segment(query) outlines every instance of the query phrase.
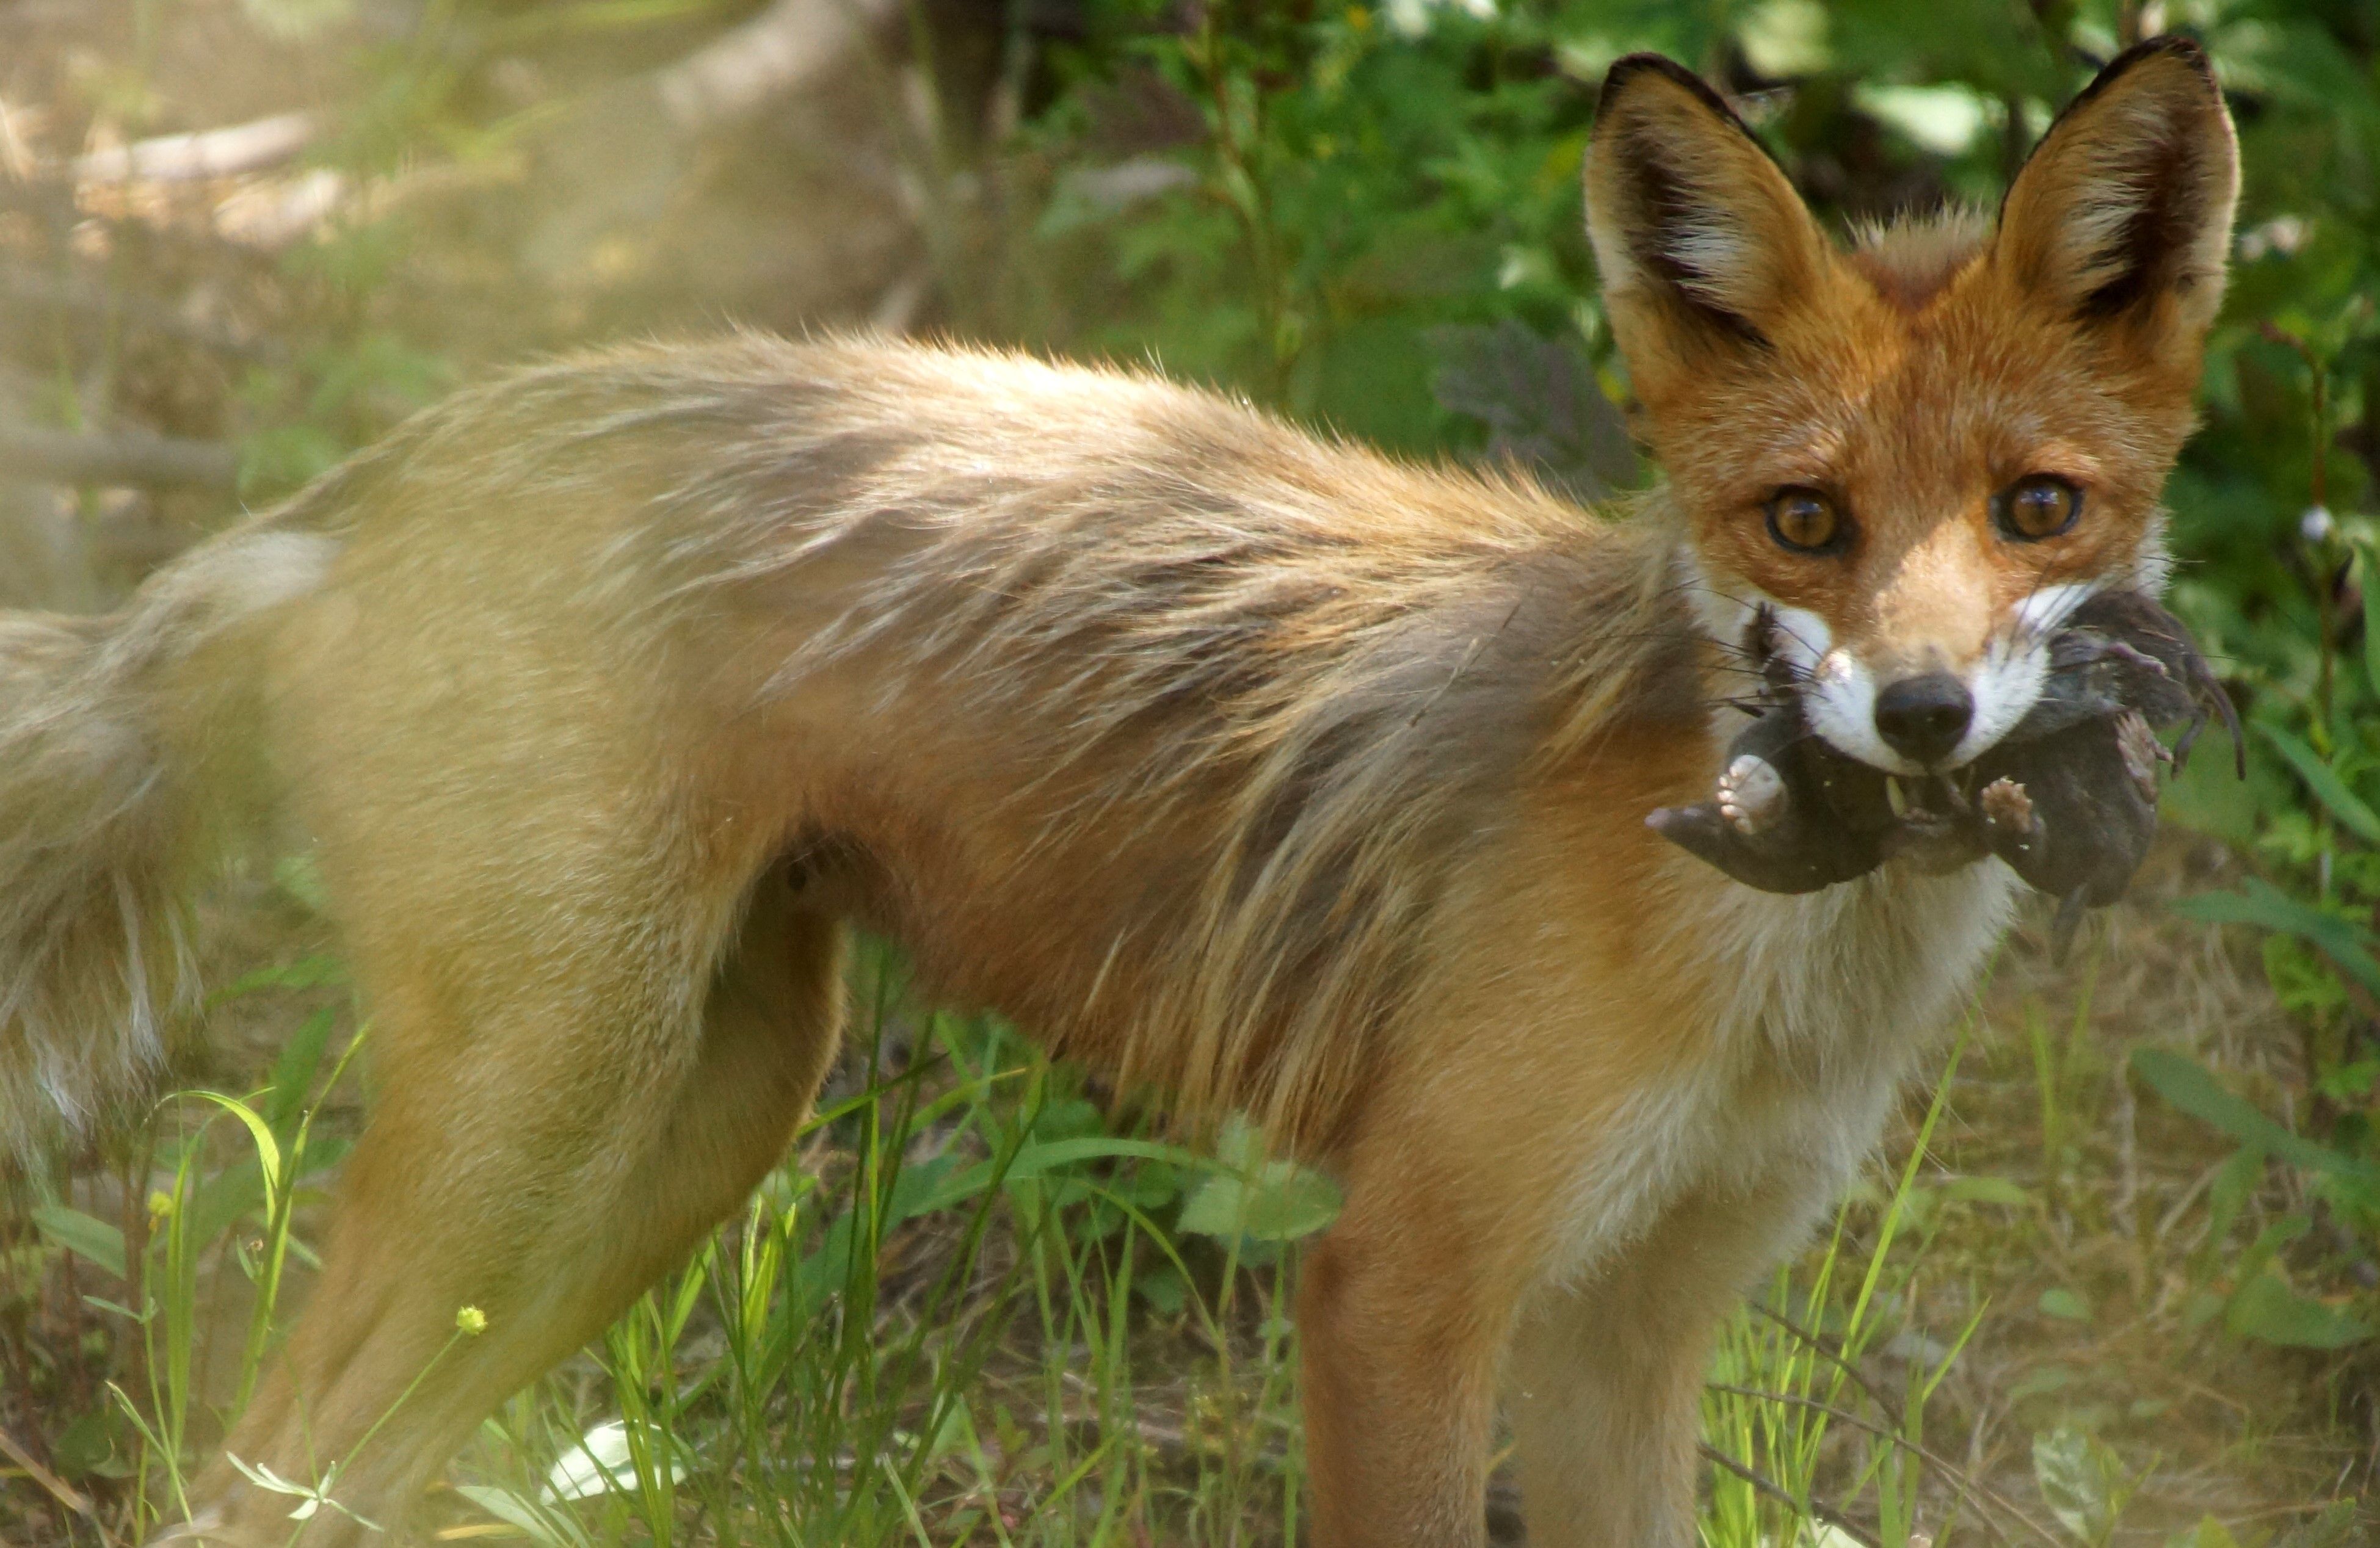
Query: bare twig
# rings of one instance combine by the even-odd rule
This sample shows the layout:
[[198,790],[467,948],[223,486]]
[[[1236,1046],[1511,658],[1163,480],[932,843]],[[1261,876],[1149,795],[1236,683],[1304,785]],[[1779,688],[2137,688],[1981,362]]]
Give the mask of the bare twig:
[[228,177],[266,169],[294,159],[312,139],[319,127],[313,115],[295,111],[212,130],[159,137],[84,154],[70,163],[75,181],[86,183],[187,182]]
[[1700,1443],[1697,1449],[1705,1458],[1744,1481],[1759,1493],[1801,1510],[1805,1508],[1811,1516],[1838,1529],[1866,1548],[1884,1548],[1879,1538],[1836,1509],[1814,1498],[1805,1504],[1778,1483],[1707,1443]]
[[231,447],[220,443],[164,437],[143,431],[121,430],[103,433],[79,433],[0,422],[0,478],[115,487],[192,487],[230,490],[237,481],[237,458]]
[[1939,1472],[1951,1488],[1971,1504],[1977,1506],[1985,1529],[1998,1541],[2007,1541],[2001,1528],[1984,1507],[1999,1510],[2055,1548],[2065,1548],[2064,1540],[2044,1528],[1999,1494],[1973,1479],[1968,1470],[1906,1435],[1831,1404],[1798,1395],[1718,1383],[1707,1383],[1706,1389],[1810,1409],[1878,1437],[1922,1458]]
[[95,1519],[95,1512],[90,1500],[42,1464],[29,1449],[5,1430],[0,1430],[0,1452],[23,1469],[31,1480],[68,1509],[79,1515]]
[[1749,1307],[1753,1312],[1780,1327],[1831,1364],[1844,1372],[1887,1415],[1897,1428],[1905,1421],[1898,1401],[1818,1335],[1772,1309],[1755,1302]]

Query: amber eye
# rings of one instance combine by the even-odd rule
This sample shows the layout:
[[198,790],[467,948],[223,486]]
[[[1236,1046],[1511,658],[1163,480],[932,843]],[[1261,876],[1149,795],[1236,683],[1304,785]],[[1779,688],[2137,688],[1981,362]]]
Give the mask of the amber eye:
[[1997,524],[2005,535],[2020,541],[2033,541],[2058,536],[2071,528],[2079,517],[2082,502],[2082,492],[2071,483],[2058,476],[2042,474],[2026,477],[2001,492],[1995,500]]
[[1847,538],[1848,527],[1834,502],[1821,491],[1803,487],[1787,487],[1775,493],[1767,505],[1767,532],[1784,549],[1799,553],[1815,554],[1836,551]]

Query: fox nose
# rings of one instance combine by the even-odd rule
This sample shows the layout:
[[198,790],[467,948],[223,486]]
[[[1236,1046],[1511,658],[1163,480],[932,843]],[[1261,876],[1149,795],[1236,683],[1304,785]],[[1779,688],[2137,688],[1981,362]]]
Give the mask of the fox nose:
[[1890,748],[1914,762],[1930,765],[1939,762],[1956,747],[1972,721],[1974,702],[1963,683],[1953,675],[1937,671],[1902,679],[1878,693],[1874,716],[1877,732]]

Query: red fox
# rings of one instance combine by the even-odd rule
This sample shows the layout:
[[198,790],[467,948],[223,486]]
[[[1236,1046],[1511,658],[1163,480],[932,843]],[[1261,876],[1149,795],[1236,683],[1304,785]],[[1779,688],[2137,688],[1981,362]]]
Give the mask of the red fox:
[[[1830,239],[1723,100],[1681,67],[1640,54],[1610,69],[1585,169],[1587,219],[1611,321],[1667,483],[1619,521],[1583,512],[1522,477],[1402,464],[1146,375],[858,339],[621,347],[528,369],[430,410],[277,509],[168,565],[114,617],[0,619],[0,1141],[24,1167],[139,1094],[195,992],[179,909],[237,809],[274,802],[307,831],[375,1025],[376,1110],[344,1174],[319,1289],[227,1450],[291,1479],[335,1474],[341,1505],[389,1523],[493,1405],[585,1341],[734,1209],[783,1154],[837,1046],[840,941],[854,922],[901,942],[941,997],[992,1008],[1195,1118],[1241,1109],[1342,1182],[1345,1211],[1304,1264],[1298,1308],[1316,1545],[1476,1544],[1499,1402],[1516,1431],[1532,1542],[1690,1545],[1697,1392],[1716,1320],[1842,1185],[2009,917],[2015,883],[1997,860],[1935,874],[1900,864],[1798,897],[1754,891],[1661,841],[1646,814],[1717,788],[1747,623],[1765,614],[1829,744],[1896,776],[1957,768],[2001,738],[2040,689],[2048,631],[2095,588],[2161,584],[2160,485],[2190,427],[2203,340],[2220,301],[2238,167],[2225,104],[2198,49],[2161,39],[2119,56],[2052,127],[1991,221],[1948,217]],[[285,1542],[289,1504],[220,1465],[195,1491],[190,1532],[225,1542]],[[319,1545],[355,1536],[353,1517],[324,1510],[303,1530]],[[432,1365],[467,1304],[487,1329]]]

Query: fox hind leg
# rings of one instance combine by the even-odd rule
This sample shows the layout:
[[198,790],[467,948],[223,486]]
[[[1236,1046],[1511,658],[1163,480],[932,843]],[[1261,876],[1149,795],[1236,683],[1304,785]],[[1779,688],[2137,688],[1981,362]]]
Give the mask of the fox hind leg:
[[[488,1410],[589,1339],[735,1207],[781,1156],[832,1059],[839,1034],[843,926],[803,902],[774,868],[760,878],[686,1048],[639,1046],[634,1026],[583,1027],[518,1004],[439,1017],[417,986],[376,998],[384,1037],[395,1034],[375,1116],[349,1167],[322,1279],[284,1359],[231,1439],[229,1453],[294,1479],[320,1480],[335,1465],[333,1496],[356,1514],[387,1526]],[[244,1542],[287,1542],[290,1500],[256,1491],[221,1463],[196,1493],[203,1535]],[[326,1508],[306,1529],[309,1548],[356,1538],[352,1518]],[[483,1312],[484,1332],[457,1336],[457,1313],[467,1304]],[[350,1454],[376,1423],[368,1451]]]

